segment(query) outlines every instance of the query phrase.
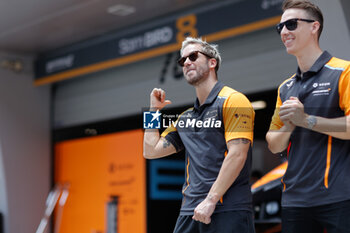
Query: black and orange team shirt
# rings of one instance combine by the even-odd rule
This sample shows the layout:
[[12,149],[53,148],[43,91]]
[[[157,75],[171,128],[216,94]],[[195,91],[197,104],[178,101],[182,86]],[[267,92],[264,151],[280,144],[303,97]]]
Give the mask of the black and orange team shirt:
[[[193,215],[194,208],[205,199],[210,189],[217,177],[224,159],[227,154],[227,142],[234,139],[242,138],[247,139],[253,142],[253,133],[254,111],[248,99],[242,94],[226,86],[222,82],[217,82],[205,102],[200,107],[197,99],[193,107],[182,113],[174,123],[163,132],[161,136],[165,138],[174,145],[177,151],[185,149],[186,161],[186,173],[185,182],[183,186],[183,198],[180,215]],[[244,210],[251,211],[251,194],[250,190],[249,179],[251,164],[251,152],[249,152],[244,167],[235,181],[218,203],[214,212],[220,212],[234,210]]]
[[[282,197],[282,206],[287,207],[310,207],[314,206],[334,203],[350,199],[350,141],[339,139],[301,127],[296,127],[292,133],[290,139],[290,148],[288,158],[288,168],[282,180],[284,184],[284,191]],[[350,115],[350,62],[333,57],[325,50],[308,72],[301,75],[299,68],[298,72],[279,86],[276,107],[270,127],[270,131],[278,130],[283,126],[283,122],[279,119],[279,109],[283,102],[287,100],[291,97],[298,97],[301,102],[304,106],[304,110],[308,114],[328,118],[338,118]],[[336,130],[345,132],[346,128],[345,119],[344,120],[344,127]]]

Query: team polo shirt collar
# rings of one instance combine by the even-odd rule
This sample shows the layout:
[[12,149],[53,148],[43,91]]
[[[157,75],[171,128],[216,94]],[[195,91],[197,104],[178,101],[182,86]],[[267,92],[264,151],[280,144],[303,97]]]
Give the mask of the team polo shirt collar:
[[205,106],[210,104],[214,101],[221,90],[224,86],[224,84],[222,82],[218,81],[212,89],[210,93],[205,101],[203,105],[200,106],[198,98],[196,100],[194,105],[194,109],[198,111]]
[[300,68],[298,67],[296,74],[296,78],[299,79],[305,79],[309,78],[313,76],[321,70],[324,66],[332,57],[332,56],[329,52],[325,51],[321,54],[321,55],[307,72],[303,73],[303,77],[301,74]]

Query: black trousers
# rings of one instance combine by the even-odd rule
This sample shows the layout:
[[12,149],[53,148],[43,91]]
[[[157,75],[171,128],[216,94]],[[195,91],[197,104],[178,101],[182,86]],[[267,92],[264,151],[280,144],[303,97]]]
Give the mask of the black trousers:
[[253,221],[253,214],[248,211],[231,211],[227,212],[217,213],[211,216],[211,224],[206,224],[198,222],[192,219],[192,215],[180,215],[177,220],[175,228],[173,233],[255,233]]
[[346,233],[350,233],[350,200],[326,205],[305,208],[303,207],[288,207],[282,208],[282,233]]

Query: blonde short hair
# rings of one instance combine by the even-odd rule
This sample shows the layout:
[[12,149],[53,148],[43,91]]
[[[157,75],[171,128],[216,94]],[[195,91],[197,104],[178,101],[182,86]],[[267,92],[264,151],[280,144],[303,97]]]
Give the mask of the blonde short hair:
[[199,38],[187,37],[182,43],[182,47],[180,51],[180,53],[181,57],[184,49],[184,48],[190,44],[197,44],[201,45],[202,49],[201,53],[202,52],[215,59],[216,59],[217,63],[216,67],[215,68],[216,74],[222,62],[221,56],[218,50],[218,45],[214,44],[210,44],[201,38]]

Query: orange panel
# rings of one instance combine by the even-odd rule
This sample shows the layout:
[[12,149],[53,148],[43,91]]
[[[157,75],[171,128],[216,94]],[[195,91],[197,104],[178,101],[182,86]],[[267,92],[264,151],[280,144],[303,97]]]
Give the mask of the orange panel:
[[255,189],[264,185],[268,183],[277,179],[282,178],[286,171],[287,170],[288,162],[284,162],[269,172],[260,179],[257,181],[252,185],[252,189]]
[[93,137],[61,142],[55,145],[55,181],[60,183],[69,182],[70,184],[69,195],[63,211],[60,233],[102,233],[107,231],[107,204],[111,196],[119,196],[118,227],[118,233],[146,233],[146,179],[145,160],[142,155],[142,140],[143,134],[142,130],[129,131]]

